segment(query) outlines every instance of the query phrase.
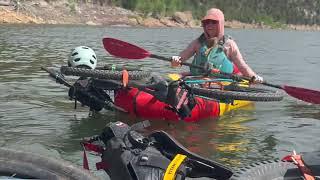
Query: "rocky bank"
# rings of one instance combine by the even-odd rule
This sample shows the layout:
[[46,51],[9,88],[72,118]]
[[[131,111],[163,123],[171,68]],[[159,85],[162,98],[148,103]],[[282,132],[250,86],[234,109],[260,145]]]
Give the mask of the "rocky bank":
[[[200,27],[200,22],[193,19],[191,12],[177,12],[171,17],[161,17],[155,18],[150,16],[146,17],[136,12],[133,12],[119,7],[109,6],[100,6],[88,3],[84,4],[76,4],[66,0],[64,1],[53,1],[49,3],[44,0],[21,1],[5,0],[0,0],[0,23],[15,24],[82,24],[91,25],[114,26],[132,26],[155,27],[189,27],[193,28]],[[262,24],[247,24],[236,21],[226,21],[225,26],[231,28],[271,28]],[[306,26],[288,25],[288,29],[301,30],[320,30],[320,26]]]

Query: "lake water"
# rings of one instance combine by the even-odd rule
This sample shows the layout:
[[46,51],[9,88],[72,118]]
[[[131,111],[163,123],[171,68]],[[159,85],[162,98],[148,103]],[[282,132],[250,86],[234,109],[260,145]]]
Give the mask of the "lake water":
[[[201,33],[201,29],[153,28],[155,29],[114,27],[115,28],[83,26],[41,26],[0,25],[0,34],[0,143],[2,147],[21,149],[68,160],[78,165],[82,163],[82,150],[79,143],[82,138],[99,134],[108,122],[119,120],[132,124],[138,120],[126,115],[104,110],[93,117],[88,117],[88,107],[78,107],[75,111],[73,102],[68,100],[67,93],[68,89],[49,78],[47,73],[39,69],[41,66],[56,67],[66,64],[71,49],[84,44],[94,49],[98,57],[99,65],[114,63],[121,64],[142,65],[143,69],[163,73],[188,71],[186,67],[179,69],[171,69],[168,62],[152,59],[148,59],[132,61],[113,58],[102,47],[102,37],[112,37],[133,43],[155,54],[169,57],[176,54]],[[320,149],[320,106],[306,103],[286,95],[283,101],[277,102],[257,102],[254,107],[250,107],[234,111],[218,119],[209,119],[196,123],[153,121],[148,131],[159,129],[166,131],[175,137],[190,150],[234,168],[262,160],[278,158],[288,154],[293,150],[300,152],[306,152]],[[320,43],[319,32],[284,31],[274,30],[238,30],[226,29],[226,33],[232,36],[237,42],[245,58],[252,68],[270,82],[277,84],[283,84],[320,90]],[[90,155],[90,164],[93,168],[95,162],[99,161],[98,157]],[[101,177],[104,172],[94,172]]]

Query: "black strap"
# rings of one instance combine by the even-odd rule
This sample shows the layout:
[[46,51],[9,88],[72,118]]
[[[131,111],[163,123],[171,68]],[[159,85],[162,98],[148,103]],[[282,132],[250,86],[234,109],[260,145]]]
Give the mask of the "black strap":
[[165,158],[164,157],[159,155],[159,156],[143,154],[141,154],[139,158],[138,164],[142,166],[149,166],[157,168],[162,168],[160,169],[166,170],[167,166],[170,164],[170,160]]
[[141,91],[139,89],[138,91],[135,95],[133,99],[133,109],[134,113],[138,118],[137,107],[137,98]]
[[[165,158],[161,155],[158,156],[154,155],[148,155],[142,154],[139,156],[139,160],[138,165],[143,166],[148,166],[156,168],[159,168],[163,170],[166,170],[171,161],[169,159]],[[185,167],[182,163],[178,170],[179,174],[186,175]]]

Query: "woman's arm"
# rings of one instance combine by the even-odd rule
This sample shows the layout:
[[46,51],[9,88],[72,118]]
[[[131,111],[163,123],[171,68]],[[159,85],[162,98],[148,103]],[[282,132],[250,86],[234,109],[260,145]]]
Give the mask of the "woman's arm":
[[179,55],[181,58],[180,60],[183,62],[187,60],[193,56],[196,52],[200,45],[198,39],[195,39],[197,40],[193,40],[182,52],[181,51]]

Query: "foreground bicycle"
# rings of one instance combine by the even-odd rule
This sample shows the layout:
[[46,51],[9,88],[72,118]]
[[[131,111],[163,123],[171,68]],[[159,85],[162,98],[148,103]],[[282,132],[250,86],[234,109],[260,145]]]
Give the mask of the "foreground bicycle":
[[[155,131],[145,136],[137,131],[150,125],[148,121],[140,122],[131,126],[131,127],[124,123],[118,121],[109,123],[103,130],[102,134],[84,139],[81,143],[85,151],[94,151],[101,157],[102,161],[96,164],[97,169],[103,169],[109,175],[112,180],[124,179],[155,180],[173,180],[194,179],[239,180],[312,180],[319,179],[320,171],[320,152],[312,152],[301,155],[294,153],[287,156],[280,160],[274,160],[259,162],[239,169],[234,171],[227,167],[212,160],[207,159],[191,152],[184,147],[172,137],[164,131]],[[84,168],[89,169],[87,161],[84,161]],[[83,159],[87,160],[86,153]]]

